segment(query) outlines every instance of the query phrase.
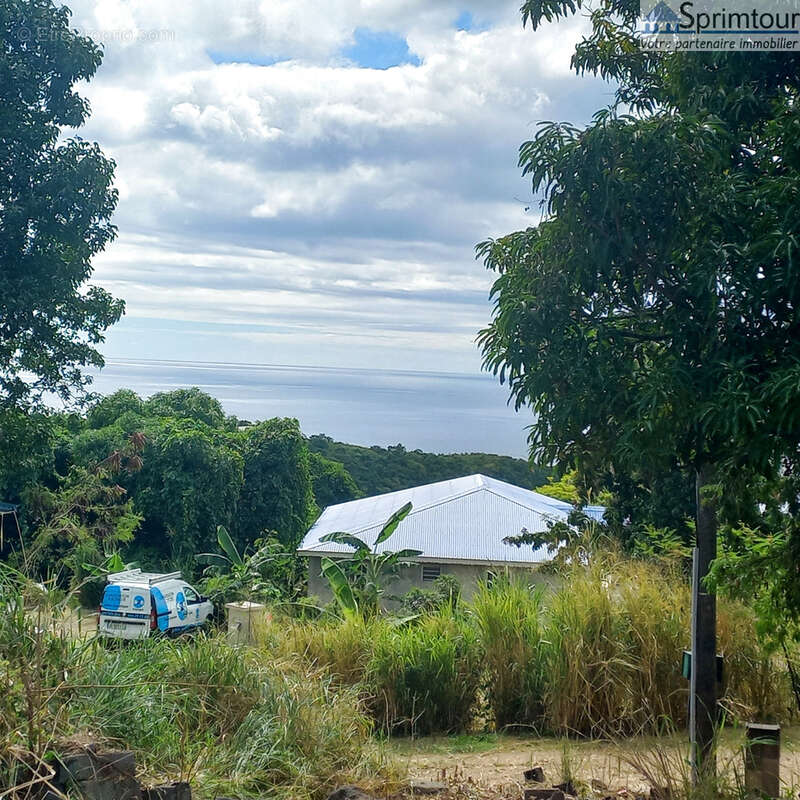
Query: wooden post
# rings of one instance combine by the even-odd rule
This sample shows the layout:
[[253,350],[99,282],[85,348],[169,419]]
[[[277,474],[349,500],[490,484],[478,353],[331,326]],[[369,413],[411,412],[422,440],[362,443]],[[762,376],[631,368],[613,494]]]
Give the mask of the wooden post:
[[716,597],[702,584],[716,555],[717,522],[715,504],[704,495],[704,490],[712,481],[712,471],[709,465],[702,465],[697,468],[696,481],[696,536],[697,544],[694,561],[692,595],[692,663],[690,687],[690,735],[693,779],[697,782],[704,776],[713,775],[716,770],[716,755],[714,749],[714,741],[717,718],[716,651]]
[[780,726],[752,723],[746,723],[746,739],[744,756],[745,770],[744,780],[748,793],[761,797],[778,798],[780,793]]

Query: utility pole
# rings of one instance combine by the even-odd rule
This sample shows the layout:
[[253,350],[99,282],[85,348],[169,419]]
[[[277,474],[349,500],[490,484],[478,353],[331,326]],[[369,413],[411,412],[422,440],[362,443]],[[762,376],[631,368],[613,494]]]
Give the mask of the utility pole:
[[693,554],[692,606],[692,655],[690,685],[690,730],[692,771],[695,784],[704,776],[714,775],[716,768],[716,756],[714,742],[717,717],[716,613],[716,598],[714,593],[708,591],[704,584],[711,563],[716,556],[717,538],[716,508],[713,500],[705,496],[704,489],[712,483],[712,468],[702,463],[697,469],[696,480],[696,547]]

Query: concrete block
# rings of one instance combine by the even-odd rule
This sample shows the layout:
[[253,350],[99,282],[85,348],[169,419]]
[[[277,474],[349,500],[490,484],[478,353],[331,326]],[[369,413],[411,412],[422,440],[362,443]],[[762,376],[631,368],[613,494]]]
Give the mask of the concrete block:
[[266,624],[270,617],[268,611],[264,605],[247,601],[229,603],[225,604],[228,620],[228,639],[236,644],[253,644],[260,627]]

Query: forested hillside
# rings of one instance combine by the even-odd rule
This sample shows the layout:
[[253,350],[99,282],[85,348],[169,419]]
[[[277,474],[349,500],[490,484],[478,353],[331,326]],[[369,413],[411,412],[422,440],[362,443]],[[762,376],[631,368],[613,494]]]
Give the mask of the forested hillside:
[[389,492],[423,484],[479,473],[527,488],[534,488],[545,483],[549,475],[547,470],[540,468],[532,469],[527,461],[506,456],[481,453],[443,454],[426,453],[420,450],[407,450],[400,444],[386,448],[376,446],[366,447],[338,442],[325,435],[314,435],[309,438],[309,448],[313,452],[344,465],[362,492],[367,495]]
[[246,424],[225,413],[217,400],[196,388],[158,393],[145,400],[129,389],[98,399],[84,414],[37,413],[26,417],[5,413],[4,428],[17,456],[0,463],[0,499],[18,504],[22,541],[13,525],[0,546],[0,557],[25,552],[26,563],[37,571],[47,570],[49,564],[61,563],[60,583],[74,582],[86,573],[87,565],[100,565],[112,551],[150,567],[179,565],[190,573],[195,569],[195,554],[217,550],[216,526],[224,525],[242,551],[252,550],[260,539],[282,552],[292,551],[323,507],[362,496],[479,472],[527,487],[545,482],[546,474],[531,472],[525,461],[487,454],[440,455],[406,450],[400,445],[388,448],[347,445],[323,436],[304,437],[296,419],[277,418]]

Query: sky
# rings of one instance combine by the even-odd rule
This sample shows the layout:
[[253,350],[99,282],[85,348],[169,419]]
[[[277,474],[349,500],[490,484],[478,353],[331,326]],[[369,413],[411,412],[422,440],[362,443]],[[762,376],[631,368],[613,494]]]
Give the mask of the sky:
[[568,60],[587,23],[581,16],[533,31],[522,27],[518,1],[344,0],[195,0],[191,4],[153,0],[71,0],[73,26],[104,44],[105,59],[94,79],[81,90],[91,103],[92,117],[78,134],[96,142],[116,161],[118,239],[96,259],[94,281],[127,301],[127,313],[101,348],[107,357],[475,372],[481,368],[475,336],[489,321],[491,276],[473,255],[477,242],[535,224],[540,212],[517,165],[517,149],[543,119],[584,123],[611,100],[611,88],[596,79],[573,75]]

